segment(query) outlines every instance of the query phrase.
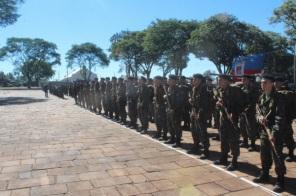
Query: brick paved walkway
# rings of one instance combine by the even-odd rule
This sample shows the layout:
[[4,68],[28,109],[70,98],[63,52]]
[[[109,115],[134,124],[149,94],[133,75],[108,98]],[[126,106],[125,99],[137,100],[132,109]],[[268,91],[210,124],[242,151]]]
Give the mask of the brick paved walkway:
[[[52,96],[48,100],[44,100],[44,94],[37,90],[25,91],[0,90],[0,196],[76,195],[82,196],[87,195],[166,195],[170,196],[179,195],[185,196],[202,195],[270,195],[270,193],[257,186],[246,182],[245,179],[253,178],[252,174],[257,170],[246,163],[241,166],[247,169],[238,171],[229,174],[210,165],[211,161],[205,162],[176,151],[150,139],[149,136],[143,136],[74,105],[73,100],[62,100]],[[288,192],[295,195],[295,186],[291,188],[292,184],[295,180],[296,172],[295,163],[288,165],[290,182]],[[256,164],[260,163],[257,153],[243,153],[241,159]],[[218,142],[212,142],[211,150],[214,158],[218,151]],[[184,132],[184,142],[189,146],[192,141],[189,132]],[[266,185],[267,189],[272,186]]]

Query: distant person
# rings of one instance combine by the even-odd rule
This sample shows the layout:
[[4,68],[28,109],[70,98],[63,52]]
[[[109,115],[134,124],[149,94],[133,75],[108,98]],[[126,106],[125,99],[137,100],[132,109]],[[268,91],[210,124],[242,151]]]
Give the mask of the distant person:
[[48,94],[48,89],[49,91],[48,85],[44,85],[46,86],[43,86],[43,90],[45,93],[45,97],[48,98],[49,97]]

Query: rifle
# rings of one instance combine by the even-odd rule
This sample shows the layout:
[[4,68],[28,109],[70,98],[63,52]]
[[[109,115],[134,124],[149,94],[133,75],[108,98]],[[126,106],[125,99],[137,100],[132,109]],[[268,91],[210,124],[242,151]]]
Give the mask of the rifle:
[[[273,156],[277,158],[274,159],[277,164],[279,165],[281,163],[278,157],[279,157],[277,152],[275,146],[274,142],[272,141],[271,130],[267,127],[265,123],[261,123],[260,121],[260,125],[261,124],[263,129],[267,135],[268,137],[269,142],[270,142],[273,153],[277,156]],[[256,105],[256,108],[260,115],[264,117],[266,119],[267,119],[267,117],[271,114],[271,110],[266,116],[264,116],[262,110],[258,107],[260,106]]]
[[168,104],[169,109],[172,110],[171,104],[169,99],[167,91],[164,85],[162,85],[164,91],[166,96],[166,100]]

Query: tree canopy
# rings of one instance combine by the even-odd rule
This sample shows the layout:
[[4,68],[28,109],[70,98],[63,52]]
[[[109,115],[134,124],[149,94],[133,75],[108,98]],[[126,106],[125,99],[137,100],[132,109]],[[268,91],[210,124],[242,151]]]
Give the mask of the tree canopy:
[[18,8],[18,5],[21,3],[23,3],[23,0],[1,0],[0,3],[0,27],[5,27],[12,24],[16,22],[19,15],[17,12]]
[[294,0],[285,0],[282,5],[274,10],[273,15],[270,19],[270,22],[273,23],[281,23],[281,22],[285,24],[286,31],[287,35],[291,37],[292,40],[296,41],[296,1]]
[[42,39],[20,38],[8,38],[6,45],[0,51],[1,57],[2,60],[7,59],[11,60],[16,67],[16,71],[22,74],[26,79],[28,83],[28,87],[30,87],[32,81],[36,81],[38,84],[41,79],[48,79],[54,75],[53,65],[60,64],[60,54],[57,53],[57,46],[53,43],[46,41]]
[[[83,76],[84,80],[89,80],[91,75],[91,71],[96,67],[99,66],[103,67],[109,65],[109,60],[107,56],[101,48],[92,43],[82,43],[84,44],[77,45],[73,45],[72,48],[68,51],[66,55],[66,59],[68,63],[68,67],[74,67],[74,66],[82,68]],[[87,68],[88,70],[90,72],[87,72]]]

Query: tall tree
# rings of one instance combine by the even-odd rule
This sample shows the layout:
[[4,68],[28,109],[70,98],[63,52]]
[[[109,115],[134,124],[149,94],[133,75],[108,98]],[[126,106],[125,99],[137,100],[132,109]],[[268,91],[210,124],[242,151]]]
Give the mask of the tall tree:
[[285,0],[281,6],[277,8],[273,11],[273,15],[270,19],[270,22],[273,23],[281,23],[281,22],[285,24],[286,31],[287,35],[291,37],[292,40],[296,41],[296,1],[294,0]]
[[134,77],[138,77],[137,76],[141,62],[141,55],[143,50],[142,46],[137,37],[139,32],[131,32],[123,31],[120,33],[118,33],[112,36],[110,40],[111,42],[110,53],[111,51],[110,58],[116,61],[121,61],[125,66],[126,75],[128,76],[133,75]]
[[159,54],[159,59],[166,59],[166,62],[169,62],[169,64],[161,64],[162,66],[166,65],[172,67],[177,75],[181,75],[183,69],[187,66],[189,51],[186,43],[190,38],[191,32],[198,27],[199,23],[195,21],[182,21],[174,19],[167,20],[157,20],[150,25],[147,30],[147,34],[145,37],[145,45],[149,51],[155,51]]
[[1,48],[0,53],[2,56],[2,60],[8,59],[12,61],[12,63],[16,66],[16,70],[22,74],[26,79],[28,83],[29,89],[32,81],[36,81],[38,84],[41,79],[48,79],[54,75],[53,66],[59,64],[60,64],[60,54],[57,53],[57,47],[54,43],[48,42],[42,39],[18,38],[8,38],[7,42],[5,47]]
[[94,67],[99,66],[103,67],[109,65],[109,60],[107,56],[101,48],[92,43],[82,43],[84,44],[77,45],[73,45],[71,49],[67,52],[66,57],[67,63],[68,61],[68,67],[78,66],[82,69],[83,77],[85,80],[89,80],[91,75],[91,71],[92,71]]
[[0,25],[1,27],[5,27],[12,24],[16,22],[18,17],[19,17],[19,14],[17,14],[18,6],[21,3],[23,3],[23,0],[1,0],[0,3]]

